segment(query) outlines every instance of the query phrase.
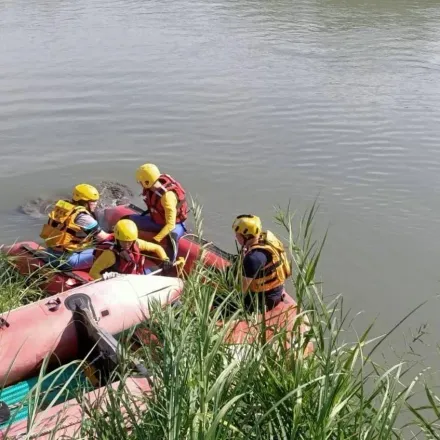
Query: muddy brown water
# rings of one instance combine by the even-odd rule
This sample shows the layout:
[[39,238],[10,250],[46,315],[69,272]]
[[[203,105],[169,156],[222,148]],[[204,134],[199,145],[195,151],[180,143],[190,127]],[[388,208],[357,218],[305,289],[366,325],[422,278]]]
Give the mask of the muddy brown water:
[[[302,214],[319,194],[321,206],[317,234],[331,226],[320,272],[327,294],[343,293],[353,311],[364,311],[366,322],[378,316],[378,332],[385,331],[420,301],[439,293],[440,135],[440,4],[433,0],[408,1],[312,0],[285,1],[141,1],[137,0],[7,1],[0,4],[0,242],[37,238],[42,219],[23,214],[19,207],[27,204],[32,214],[55,196],[68,194],[74,183],[116,181],[132,190],[135,202],[140,203],[133,173],[140,163],[150,160],[182,181],[191,194],[203,203],[205,235],[227,249],[234,249],[230,226],[234,215],[245,212],[258,213],[270,228],[274,205],[289,203]],[[439,333],[439,302],[433,301],[408,322],[408,328],[429,321],[434,336]],[[28,201],[41,199],[31,208]]]

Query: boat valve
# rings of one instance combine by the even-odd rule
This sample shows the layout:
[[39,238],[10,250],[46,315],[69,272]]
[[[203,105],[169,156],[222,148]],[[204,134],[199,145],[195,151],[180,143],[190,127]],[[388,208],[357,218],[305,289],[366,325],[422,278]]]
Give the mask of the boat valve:
[[49,311],[54,311],[58,310],[59,307],[61,303],[61,300],[58,298],[54,299],[52,299],[48,301],[45,305],[48,306]]

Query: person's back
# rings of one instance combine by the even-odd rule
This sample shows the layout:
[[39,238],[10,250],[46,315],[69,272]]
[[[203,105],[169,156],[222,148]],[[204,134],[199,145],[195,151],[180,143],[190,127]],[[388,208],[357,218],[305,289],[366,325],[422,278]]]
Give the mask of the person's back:
[[243,269],[243,277],[242,288],[245,295],[245,305],[249,310],[253,310],[255,301],[259,301],[260,305],[264,305],[270,310],[280,303],[284,289],[284,283],[286,279],[291,273],[291,269],[282,244],[270,231],[263,232],[261,222],[258,217],[251,215],[243,215],[237,217],[233,224],[233,229],[236,235],[236,239],[242,247]]
[[89,268],[93,261],[93,245],[97,242],[107,240],[111,235],[101,230],[99,225],[93,214],[99,199],[99,192],[93,186],[86,184],[80,184],[74,188],[71,201],[63,200],[58,201],[53,211],[49,213],[47,222],[42,228],[40,237],[44,239],[47,249],[48,260],[52,264],[56,263],[60,269],[77,270]]
[[143,194],[144,200],[149,210],[152,220],[159,225],[165,226],[170,219],[167,219],[167,215],[171,216],[174,221],[174,224],[183,222],[187,219],[188,207],[184,190],[180,183],[167,174],[160,174],[153,187],[149,188],[143,188]]
[[138,168],[136,172],[136,180],[142,186],[144,202],[147,204],[148,213],[140,215],[135,214],[127,217],[134,221],[140,230],[154,232],[157,234],[152,239],[157,243],[161,243],[164,239],[168,239],[170,246],[167,253],[171,260],[175,261],[177,254],[178,242],[186,231],[185,221],[189,212],[185,191],[180,183],[167,174],[161,174],[156,165],[147,163]]
[[[284,290],[284,284],[280,284],[276,278],[273,286],[268,284],[260,287],[261,280],[267,280],[267,278],[272,276],[272,273],[264,269],[273,263],[273,255],[266,250],[254,249],[247,253],[243,259],[243,276],[253,280],[249,287],[249,292],[255,296],[257,294],[264,293],[265,304],[271,309],[278,304]],[[250,307],[251,295],[247,295],[245,298],[245,304]]]

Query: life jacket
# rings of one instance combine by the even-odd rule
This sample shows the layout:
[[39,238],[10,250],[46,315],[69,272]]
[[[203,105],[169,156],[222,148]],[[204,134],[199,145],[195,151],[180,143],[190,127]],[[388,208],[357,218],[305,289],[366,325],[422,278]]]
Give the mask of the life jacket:
[[172,191],[176,194],[178,203],[177,204],[176,222],[179,223],[183,222],[187,219],[189,210],[186,198],[186,193],[182,186],[168,174],[162,174],[158,180],[162,185],[158,188],[143,189],[143,195],[144,201],[149,209],[151,219],[156,223],[160,225],[165,225],[166,221],[165,216],[165,211],[161,203],[161,199],[164,194],[169,191]]
[[136,240],[128,251],[127,249],[122,256],[121,253],[123,250],[118,243],[112,242],[104,242],[97,245],[93,252],[94,258],[94,262],[105,250],[109,250],[113,252],[115,256],[115,262],[110,268],[106,268],[104,272],[115,272],[123,274],[144,274],[145,256],[142,254]]
[[271,261],[260,270],[260,275],[258,278],[254,278],[249,287],[249,291],[256,293],[269,291],[283,285],[285,281],[292,273],[291,266],[289,262],[282,242],[271,232],[267,231],[262,233],[259,242],[246,249],[245,256],[251,251],[257,250],[262,250],[268,252],[271,256]]
[[76,217],[81,213],[91,214],[86,208],[80,205],[76,205],[66,200],[59,200],[56,204],[54,209],[48,214],[49,220],[43,227],[39,237],[45,240],[46,246],[53,249],[73,252],[81,250],[93,244],[93,236],[84,236],[84,231],[75,222]]

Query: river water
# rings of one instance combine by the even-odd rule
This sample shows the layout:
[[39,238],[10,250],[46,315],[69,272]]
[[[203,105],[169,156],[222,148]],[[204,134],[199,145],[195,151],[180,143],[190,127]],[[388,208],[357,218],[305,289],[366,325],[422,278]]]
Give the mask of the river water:
[[[23,215],[16,208],[36,196],[51,197],[68,192],[75,183],[117,180],[138,192],[133,173],[142,162],[151,161],[180,180],[203,205],[205,235],[231,251],[234,247],[230,226],[235,214],[256,212],[270,229],[274,205],[290,205],[301,214],[318,196],[321,205],[317,234],[330,227],[321,269],[326,295],[343,293],[350,309],[363,311],[369,322],[378,315],[378,331],[386,331],[416,304],[439,293],[440,130],[440,6],[437,0],[296,0],[142,1],[138,0],[4,0],[0,6],[0,242],[37,238],[41,221]],[[435,300],[419,311],[409,326],[428,321],[435,336],[440,330],[437,320],[440,304]]]

